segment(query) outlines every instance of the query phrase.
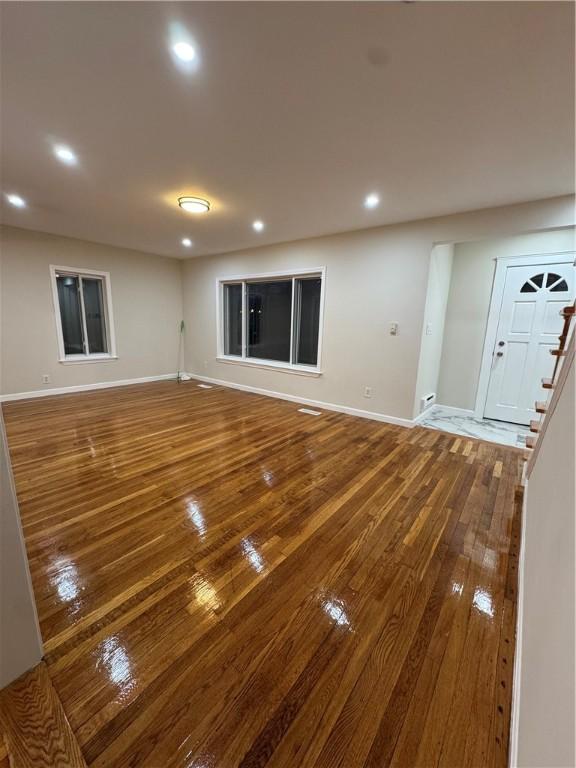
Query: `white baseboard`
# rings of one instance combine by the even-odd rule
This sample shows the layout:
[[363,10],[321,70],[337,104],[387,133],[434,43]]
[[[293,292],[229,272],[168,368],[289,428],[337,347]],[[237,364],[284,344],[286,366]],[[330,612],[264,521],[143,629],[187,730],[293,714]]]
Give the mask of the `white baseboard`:
[[428,416],[432,415],[435,406],[430,406],[423,411],[418,414],[412,421],[412,425],[415,426],[417,425]]
[[413,427],[417,422],[414,420],[402,418],[355,408],[287,394],[213,378],[193,373],[188,372],[188,375],[197,380],[252,393],[289,401],[321,409],[339,412],[354,416],[406,427]]
[[[358,417],[410,428],[418,424],[419,420],[429,413],[431,408],[413,420],[350,407],[287,394],[212,378],[192,373],[188,373],[193,379],[243,391],[289,401],[304,405],[308,405],[325,410],[335,411]],[[165,374],[163,375],[64,387],[0,395],[0,402],[27,399],[116,387],[176,378],[176,374]]]
[[516,768],[518,764],[519,726],[519,717],[521,690],[521,678],[523,627],[524,576],[525,570],[525,540],[528,485],[525,483],[523,496],[521,541],[518,562],[517,616],[516,627],[516,638],[512,690],[509,761],[510,768]]
[[155,376],[143,377],[138,378],[97,383],[31,391],[0,395],[0,402],[12,401],[79,392],[100,389],[118,387],[163,380],[176,379],[176,373]]
[[471,409],[465,409],[456,407],[448,406],[437,403],[430,409],[424,413],[429,414],[438,413],[439,409],[446,415],[454,416],[475,417],[475,411]]

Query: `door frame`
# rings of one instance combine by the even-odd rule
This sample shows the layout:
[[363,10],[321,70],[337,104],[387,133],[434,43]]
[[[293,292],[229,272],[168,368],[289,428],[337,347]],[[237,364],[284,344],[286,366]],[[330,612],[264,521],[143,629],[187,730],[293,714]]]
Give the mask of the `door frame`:
[[552,264],[563,263],[575,264],[576,251],[562,251],[552,253],[497,257],[488,316],[474,411],[474,417],[483,419],[490,380],[493,356],[502,305],[507,269],[511,266],[548,266]]

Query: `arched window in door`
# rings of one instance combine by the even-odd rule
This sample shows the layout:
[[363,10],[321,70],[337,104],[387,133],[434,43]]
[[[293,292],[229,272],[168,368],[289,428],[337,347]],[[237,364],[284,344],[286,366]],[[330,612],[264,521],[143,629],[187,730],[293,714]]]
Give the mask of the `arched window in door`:
[[[538,273],[525,282],[520,290],[521,293],[534,293],[544,287],[552,292],[561,292],[568,291],[568,286],[565,279],[553,272],[547,273]],[[544,282],[545,274],[546,274],[546,279]]]

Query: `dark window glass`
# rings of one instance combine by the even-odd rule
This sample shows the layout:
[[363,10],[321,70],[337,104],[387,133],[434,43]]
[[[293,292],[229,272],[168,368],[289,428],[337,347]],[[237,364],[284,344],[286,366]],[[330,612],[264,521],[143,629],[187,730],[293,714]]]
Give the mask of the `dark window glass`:
[[227,355],[242,356],[242,284],[230,284],[224,286],[224,353]]
[[102,280],[83,277],[82,282],[86,325],[86,329],[88,338],[88,350],[90,354],[99,354],[108,352],[106,336]]
[[57,276],[57,288],[65,353],[67,355],[84,353],[80,298],[78,277],[67,275]]
[[521,293],[535,292],[538,290],[529,282],[525,282],[521,289]]
[[311,278],[309,279],[296,279],[295,284],[296,291],[295,302],[295,351],[294,362],[305,365],[317,365],[319,328],[321,283],[321,278]]
[[550,290],[550,292],[561,292],[566,291],[568,290],[568,286],[565,280],[560,280],[562,281],[553,286]]
[[538,288],[542,287],[543,283],[544,275],[545,274],[541,273],[531,278],[531,282],[535,284]]
[[292,295],[292,280],[247,284],[248,327],[247,350],[248,357],[286,362],[290,362],[291,309]]
[[546,287],[549,287],[554,283],[559,280],[561,276],[557,274],[553,273],[548,273],[546,283]]

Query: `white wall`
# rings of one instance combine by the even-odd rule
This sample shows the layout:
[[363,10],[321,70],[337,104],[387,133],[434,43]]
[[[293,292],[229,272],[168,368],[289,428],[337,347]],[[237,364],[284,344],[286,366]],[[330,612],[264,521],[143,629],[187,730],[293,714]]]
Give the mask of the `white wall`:
[[575,229],[566,228],[473,242],[455,244],[451,283],[447,308],[438,390],[438,402],[444,405],[474,410],[496,262],[495,258],[502,257],[557,253],[575,250]]
[[415,417],[421,410],[420,398],[431,393],[437,393],[438,387],[445,321],[451,278],[454,248],[452,244],[436,245],[431,251],[429,274],[422,332],[414,411]]
[[[573,225],[575,220],[572,196],[498,208],[248,250],[224,255],[188,260],[184,267],[184,296],[187,331],[186,364],[190,372],[223,381],[409,420],[413,417],[431,250],[435,244],[504,236],[523,231],[542,230]],[[327,272],[322,377],[313,378],[277,371],[257,369],[216,361],[216,279],[222,276],[326,266]],[[399,336],[389,336],[388,328],[391,321],[399,322]],[[363,398],[364,386],[373,387],[373,398]]]
[[575,480],[576,459],[574,437],[576,385],[573,364],[555,411],[552,415],[526,489],[519,614],[521,622],[517,648],[519,672],[515,679],[515,721],[517,725],[517,759],[512,764],[525,768],[573,768],[576,764],[576,755],[574,742],[576,716],[574,683],[575,675],[575,515],[576,511]]
[[[177,260],[23,229],[1,227],[0,289],[2,300],[0,339],[1,349],[0,393],[6,394],[122,380],[175,373],[178,366],[178,335],[182,312],[181,262]],[[50,264],[73,267],[81,267],[110,272],[118,359],[99,363],[63,364],[59,362],[55,319],[49,269]],[[42,384],[42,374],[49,374],[50,384]]]
[[41,661],[42,646],[26,553],[22,533],[18,508],[14,487],[2,414],[0,409],[0,614],[0,689]]

